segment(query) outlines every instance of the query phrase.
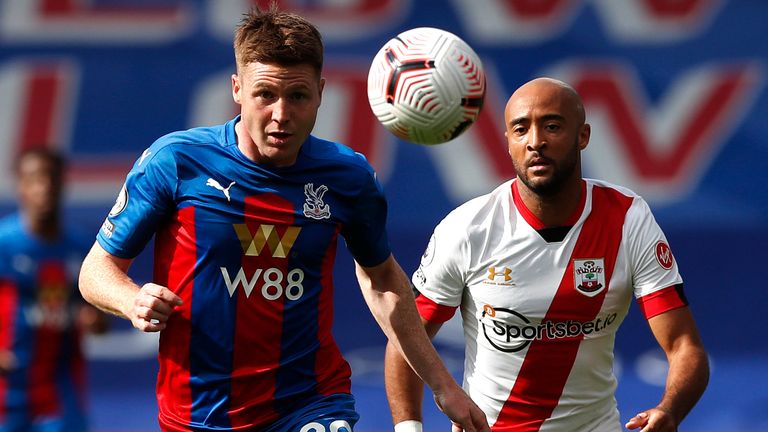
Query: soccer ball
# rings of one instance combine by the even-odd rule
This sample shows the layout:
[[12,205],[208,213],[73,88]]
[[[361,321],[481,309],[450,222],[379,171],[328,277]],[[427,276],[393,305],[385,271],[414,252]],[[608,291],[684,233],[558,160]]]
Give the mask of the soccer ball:
[[385,128],[401,139],[420,144],[440,144],[454,139],[465,131],[477,120],[483,104],[486,88],[484,71],[480,59],[470,46],[454,34],[435,28],[423,27],[409,30],[388,41],[378,52],[374,58],[369,72],[367,84],[368,99],[373,112]]

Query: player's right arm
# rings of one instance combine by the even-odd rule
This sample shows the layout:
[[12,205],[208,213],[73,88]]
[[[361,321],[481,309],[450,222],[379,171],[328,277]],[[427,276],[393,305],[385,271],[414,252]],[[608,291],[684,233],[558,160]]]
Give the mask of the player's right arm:
[[[394,425],[409,421],[422,423],[422,406],[424,383],[411,368],[394,345],[391,342],[387,344],[385,356],[385,388]],[[443,323],[438,322],[431,322],[422,318],[422,322],[430,339],[438,332]],[[411,422],[412,430],[418,431],[418,425]],[[407,423],[402,423],[404,428]]]
[[80,291],[84,299],[101,310],[130,320],[135,328],[145,332],[156,332],[164,329],[167,321],[175,306],[181,305],[181,298],[165,287],[156,284],[148,283],[140,287],[126,274],[133,260],[117,257],[107,252],[97,241],[86,257],[82,265],[79,278]]
[[169,316],[175,306],[181,304],[181,299],[168,288],[151,283],[139,286],[127,274],[133,260],[144,248],[165,220],[178,209],[175,194],[178,184],[178,162],[173,148],[180,140],[177,135],[171,134],[159,139],[143,152],[129,173],[115,203],[97,234],[95,243],[82,264],[79,281],[80,290],[84,299],[101,310],[130,320],[137,329],[147,332],[156,332],[164,329]]

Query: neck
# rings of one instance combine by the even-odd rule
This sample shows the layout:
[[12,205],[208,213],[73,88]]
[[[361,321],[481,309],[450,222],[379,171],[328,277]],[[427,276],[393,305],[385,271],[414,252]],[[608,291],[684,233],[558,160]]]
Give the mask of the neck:
[[258,155],[253,152],[253,147],[251,144],[250,137],[245,136],[241,120],[235,124],[235,133],[237,140],[237,145],[241,153],[251,160],[251,161],[258,162]]
[[521,181],[517,181],[518,189],[520,197],[528,210],[542,222],[545,227],[555,227],[567,225],[573,214],[577,209],[581,201],[582,197],[583,180],[579,178],[575,181],[568,182],[562,189],[551,195],[540,195],[530,189]]

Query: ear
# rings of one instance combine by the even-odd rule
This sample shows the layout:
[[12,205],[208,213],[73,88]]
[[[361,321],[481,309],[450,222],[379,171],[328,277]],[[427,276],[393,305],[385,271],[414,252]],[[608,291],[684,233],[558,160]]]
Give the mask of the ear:
[[241,94],[242,88],[240,80],[238,74],[231,74],[231,80],[232,94],[234,102],[241,105]]
[[588,145],[591,133],[591,126],[586,123],[580,128],[579,135],[579,149],[584,150]]
[[511,157],[512,156],[510,144],[509,139],[508,131],[506,128],[504,132],[505,139],[505,143],[508,155]]
[[324,88],[324,86],[326,82],[325,78],[321,78],[319,82],[319,97],[321,102],[322,100],[322,95]]

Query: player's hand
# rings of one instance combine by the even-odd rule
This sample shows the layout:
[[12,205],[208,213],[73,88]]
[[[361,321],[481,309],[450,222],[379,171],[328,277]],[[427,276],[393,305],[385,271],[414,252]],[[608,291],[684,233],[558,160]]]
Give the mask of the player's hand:
[[625,425],[625,427],[631,430],[641,428],[639,432],[673,432],[677,430],[677,425],[673,417],[668,411],[658,408],[653,408],[638,414],[629,420]]
[[132,306],[130,310],[126,315],[131,321],[134,327],[145,332],[157,332],[165,329],[168,320],[175,307],[182,304],[182,299],[166,287],[152,283],[147,283],[141,287],[140,291],[136,295]]
[[439,408],[453,422],[452,432],[490,432],[490,428],[487,423],[485,415],[480,409],[460,387],[456,386],[449,391],[442,393],[434,393],[435,402]]

